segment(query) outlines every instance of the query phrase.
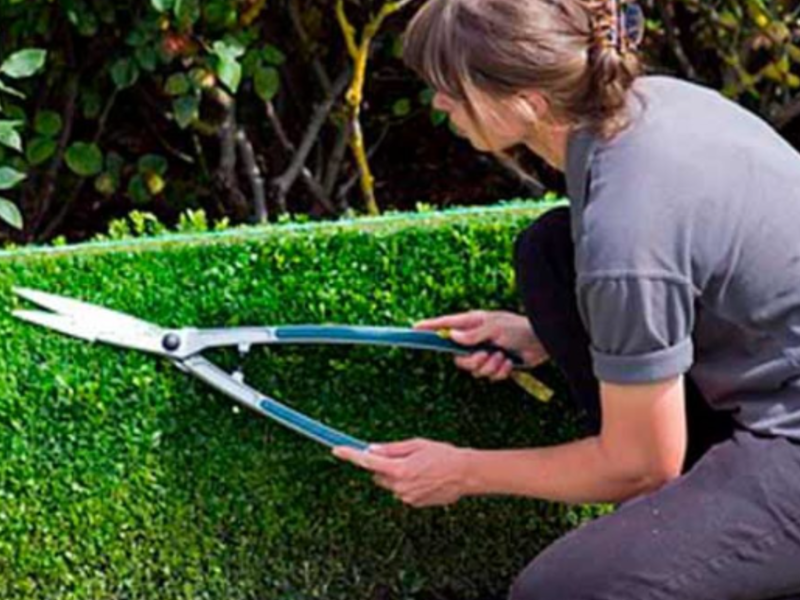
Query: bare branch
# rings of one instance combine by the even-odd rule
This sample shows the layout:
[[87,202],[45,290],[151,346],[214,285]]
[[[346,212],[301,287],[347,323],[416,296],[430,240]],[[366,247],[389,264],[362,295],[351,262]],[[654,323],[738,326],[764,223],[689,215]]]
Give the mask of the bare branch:
[[[299,177],[306,185],[316,200],[331,214],[336,214],[336,209],[330,201],[330,193],[326,193],[323,188],[307,168],[303,167],[300,173]],[[289,139],[281,122],[274,109],[273,105],[270,101],[267,105],[267,115],[282,147],[288,154],[294,155],[296,151],[294,144]],[[276,198],[276,202],[279,214],[284,214],[287,210],[284,198]]]
[[783,129],[796,119],[800,117],[800,96],[797,96],[781,107],[778,110],[771,120],[774,127],[779,130]]
[[[72,192],[68,198],[63,204],[57,215],[48,223],[40,235],[37,236],[37,241],[45,241],[55,234],[58,229],[69,214],[69,212],[77,201],[88,178],[81,177],[74,187]],[[99,119],[95,134],[92,141],[96,144],[99,143],[105,131],[109,116],[116,102],[118,95],[118,91],[116,88],[107,101]]]
[[79,91],[80,73],[71,73],[66,84],[66,101],[62,114],[63,128],[61,132],[55,154],[44,176],[43,182],[37,203],[36,214],[29,227],[29,239],[33,239],[43,220],[50,209],[57,179],[63,163],[67,146],[71,138],[76,108],[77,95]]
[[220,143],[220,159],[215,176],[218,185],[233,213],[240,218],[251,213],[246,197],[239,187],[236,172],[237,157],[236,152],[236,138],[237,128],[235,99],[231,95],[219,88],[213,88],[210,92],[210,96],[222,107],[225,112],[224,120],[219,128],[218,135]]
[[323,180],[323,189],[327,197],[331,197],[340,174],[347,149],[350,134],[348,124],[346,123],[339,127],[335,145],[326,168]]
[[268,213],[266,205],[265,195],[264,180],[255,159],[255,154],[251,143],[248,138],[244,128],[240,127],[236,134],[236,139],[241,157],[244,164],[245,170],[250,182],[254,198],[255,216],[258,223],[265,223],[268,221]]
[[277,136],[279,141],[284,149],[293,153],[295,150],[294,145],[288,137],[284,128],[276,112],[272,101],[266,102],[266,110],[267,116]]
[[289,11],[290,19],[304,49],[311,57],[311,62],[312,68],[326,96],[332,95],[332,84],[330,78],[321,62],[316,56],[312,54],[310,39],[303,25],[298,2],[300,0],[290,0],[289,5]]
[[304,169],[308,172],[308,178],[314,179],[305,167],[308,156],[313,147],[317,143],[319,134],[329,115],[337,99],[343,92],[348,83],[349,71],[345,70],[339,76],[334,84],[333,93],[322,102],[316,106],[299,148],[295,153],[289,166],[284,173],[274,179],[271,184],[274,190],[276,200],[279,206],[285,206],[285,197],[297,178]]
[[693,80],[697,80],[698,76],[697,72],[687,55],[679,37],[679,31],[675,23],[672,4],[667,0],[655,0],[658,9],[665,29],[667,42],[673,53],[678,61],[685,76]]

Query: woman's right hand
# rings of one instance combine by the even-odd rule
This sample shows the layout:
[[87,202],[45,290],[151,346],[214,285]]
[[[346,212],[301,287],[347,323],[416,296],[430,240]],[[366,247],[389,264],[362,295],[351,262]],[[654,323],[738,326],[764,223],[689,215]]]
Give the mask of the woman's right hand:
[[[421,321],[414,325],[415,329],[435,331],[449,330],[451,339],[460,344],[468,346],[489,342],[519,355],[527,367],[534,367],[548,360],[549,356],[535,335],[529,321],[525,316],[503,311],[474,310],[463,313],[442,316]],[[466,356],[456,356],[455,361],[457,366],[469,372],[476,378],[483,377],[496,381],[508,378],[513,370],[513,363],[501,352],[479,351]]]

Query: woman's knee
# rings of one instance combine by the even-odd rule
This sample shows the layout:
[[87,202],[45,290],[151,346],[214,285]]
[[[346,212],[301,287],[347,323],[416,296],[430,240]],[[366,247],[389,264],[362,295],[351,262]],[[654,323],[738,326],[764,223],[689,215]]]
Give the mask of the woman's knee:
[[576,575],[567,572],[567,568],[557,569],[552,565],[546,565],[546,561],[536,559],[522,571],[512,585],[508,600],[577,600],[584,597],[574,596],[574,586],[570,584]]
[[629,600],[637,597],[635,592],[629,595],[621,590],[618,584],[623,578],[624,567],[616,561],[615,553],[608,550],[613,543],[610,536],[599,535],[590,531],[597,522],[572,531],[545,549],[518,576],[510,589],[509,600],[593,600],[598,598],[620,600]]

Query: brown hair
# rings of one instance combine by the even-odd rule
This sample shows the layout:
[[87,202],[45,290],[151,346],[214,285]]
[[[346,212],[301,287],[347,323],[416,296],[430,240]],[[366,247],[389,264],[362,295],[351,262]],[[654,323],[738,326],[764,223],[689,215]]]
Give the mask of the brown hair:
[[633,46],[620,23],[620,13],[616,0],[428,0],[413,18],[404,35],[404,61],[436,90],[465,103],[468,112],[480,130],[484,131],[473,100],[479,91],[497,99],[509,99],[521,90],[536,89],[546,97],[555,118],[560,122],[578,127],[589,127],[605,137],[611,137],[627,125],[626,109],[628,93],[641,69]]

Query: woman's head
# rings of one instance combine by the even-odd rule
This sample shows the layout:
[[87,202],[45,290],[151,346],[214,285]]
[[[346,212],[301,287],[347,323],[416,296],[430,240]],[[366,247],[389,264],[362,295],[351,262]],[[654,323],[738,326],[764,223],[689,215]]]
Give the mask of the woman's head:
[[616,0],[428,0],[415,16],[405,33],[404,60],[436,90],[437,107],[449,112],[456,127],[467,131],[477,147],[499,153],[522,140],[523,129],[546,118],[552,123],[570,127],[589,127],[606,136],[611,136],[626,125],[625,112],[627,94],[639,72],[639,63],[620,27]]

